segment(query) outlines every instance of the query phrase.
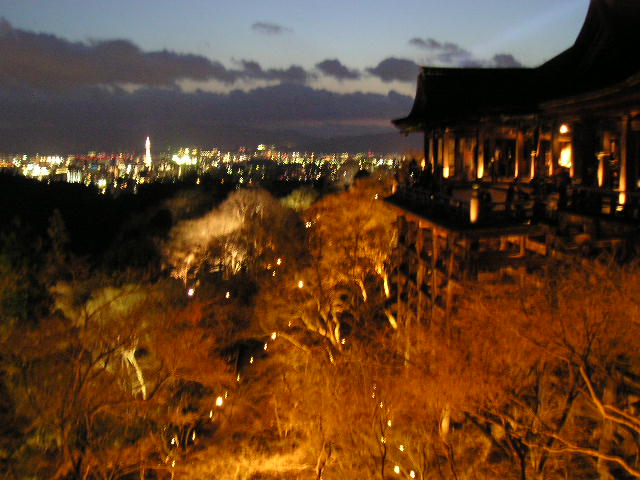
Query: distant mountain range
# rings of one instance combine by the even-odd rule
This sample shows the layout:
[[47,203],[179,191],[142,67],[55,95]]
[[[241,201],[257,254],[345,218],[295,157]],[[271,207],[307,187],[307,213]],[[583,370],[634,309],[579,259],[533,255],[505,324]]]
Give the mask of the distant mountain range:
[[[314,136],[291,130],[266,130],[254,128],[202,125],[183,133],[176,132],[151,133],[152,153],[183,146],[216,147],[226,151],[234,151],[241,147],[255,148],[260,143],[275,145],[279,148],[289,150],[324,152],[346,152],[353,153],[371,151],[384,154],[397,152],[420,151],[422,147],[422,135],[412,135],[405,137],[389,128],[387,132],[354,135]],[[103,125],[100,129],[93,125],[81,125],[74,129],[73,136],[61,125],[40,126],[36,129],[12,128],[5,125],[0,136],[0,152],[11,153],[28,153],[55,154],[82,153],[90,151],[105,151],[109,152],[130,151],[143,152],[147,130],[133,131],[130,127],[122,128],[117,125]],[[162,127],[158,125],[158,131],[162,132]]]

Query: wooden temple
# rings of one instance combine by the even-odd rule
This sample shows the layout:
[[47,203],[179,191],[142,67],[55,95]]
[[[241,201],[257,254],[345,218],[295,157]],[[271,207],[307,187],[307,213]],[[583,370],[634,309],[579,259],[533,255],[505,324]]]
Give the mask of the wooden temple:
[[631,254],[640,225],[640,53],[640,3],[636,0],[592,0],[585,21],[573,47],[535,69],[421,68],[414,105],[408,116],[392,122],[404,135],[416,132],[424,134],[424,159],[417,159],[400,171],[395,193],[386,201],[398,211],[399,244],[397,254],[399,308],[410,308],[419,317],[426,307],[448,311],[461,280],[503,270],[521,271],[541,264],[546,257],[577,252],[588,255],[607,249],[617,254]]

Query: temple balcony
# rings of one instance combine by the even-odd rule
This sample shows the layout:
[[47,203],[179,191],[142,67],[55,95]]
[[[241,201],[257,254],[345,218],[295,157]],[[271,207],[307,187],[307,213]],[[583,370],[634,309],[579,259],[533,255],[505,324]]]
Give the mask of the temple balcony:
[[481,238],[515,236],[527,237],[526,243],[532,245],[538,242],[546,246],[534,249],[546,255],[550,246],[561,252],[580,251],[584,253],[627,248],[640,229],[640,192],[623,192],[607,189],[568,184],[556,178],[537,181],[481,181],[473,183],[448,179],[427,186],[411,182],[399,183],[393,194],[385,200],[401,214],[437,229],[453,232],[465,238]]

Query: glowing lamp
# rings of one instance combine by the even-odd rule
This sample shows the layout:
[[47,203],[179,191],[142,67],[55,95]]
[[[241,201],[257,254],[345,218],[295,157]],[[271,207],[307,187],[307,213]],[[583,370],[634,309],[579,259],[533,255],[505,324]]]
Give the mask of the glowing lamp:
[[564,135],[565,134],[569,133],[569,126],[566,124],[562,124],[559,128],[559,133]]
[[572,149],[571,144],[567,144],[561,148],[560,157],[558,163],[561,167],[568,168],[572,168]]
[[477,184],[473,186],[473,188],[470,203],[469,219],[472,224],[476,223],[478,221],[480,212],[480,207],[479,188]]
[[626,192],[620,192],[618,198],[618,210],[623,210],[623,207],[626,203]]

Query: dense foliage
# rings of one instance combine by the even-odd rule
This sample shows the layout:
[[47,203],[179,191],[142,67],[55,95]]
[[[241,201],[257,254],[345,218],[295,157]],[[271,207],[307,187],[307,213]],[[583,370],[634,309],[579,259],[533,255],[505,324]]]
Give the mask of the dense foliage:
[[[362,178],[347,191],[313,195],[308,187],[280,202],[266,191],[253,188],[235,191],[219,202],[209,201],[204,193],[182,192],[138,210],[111,235],[111,248],[81,258],[73,247],[74,233],[67,230],[64,209],[50,215],[47,235],[25,245],[7,228],[3,232],[0,253],[0,478],[115,479],[225,479],[309,478],[528,479],[639,478],[640,403],[640,268],[602,262],[550,264],[546,270],[498,282],[472,285],[450,318],[430,317],[407,325],[394,309],[393,272],[389,257],[395,245],[394,217],[381,200],[388,186],[382,179]],[[128,236],[137,221],[135,245],[147,245],[136,251]],[[145,230],[157,222],[165,227]]]

